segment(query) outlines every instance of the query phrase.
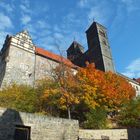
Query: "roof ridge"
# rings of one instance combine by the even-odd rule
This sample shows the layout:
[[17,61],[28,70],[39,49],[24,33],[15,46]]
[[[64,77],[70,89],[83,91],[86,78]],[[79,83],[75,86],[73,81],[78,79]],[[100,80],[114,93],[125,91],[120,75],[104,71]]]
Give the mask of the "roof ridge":
[[36,54],[40,54],[41,55],[49,58],[56,61],[61,63],[61,62],[67,65],[72,67],[76,67],[70,60],[64,57],[49,51],[39,47],[35,46],[35,52]]

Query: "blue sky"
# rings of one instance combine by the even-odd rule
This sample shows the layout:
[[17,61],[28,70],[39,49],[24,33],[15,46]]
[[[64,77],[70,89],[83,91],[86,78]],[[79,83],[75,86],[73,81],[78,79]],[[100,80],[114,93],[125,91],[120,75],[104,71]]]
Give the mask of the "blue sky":
[[108,36],[116,69],[117,71],[126,75],[132,78],[135,77],[140,77],[140,0],[78,0],[0,0],[0,48],[1,48],[5,38],[6,34],[15,34],[25,29],[29,31],[33,39],[34,44],[45,49],[55,52],[57,52],[57,46],[59,46],[64,53],[74,39],[76,40],[84,46],[86,51],[87,47],[85,32],[86,30],[93,21],[93,19],[107,27],[108,31]]

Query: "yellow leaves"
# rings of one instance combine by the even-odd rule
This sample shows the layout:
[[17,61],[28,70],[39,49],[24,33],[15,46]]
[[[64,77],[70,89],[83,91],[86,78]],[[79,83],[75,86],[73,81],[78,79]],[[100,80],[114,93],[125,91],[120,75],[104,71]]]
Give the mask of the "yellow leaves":
[[135,92],[130,84],[123,78],[115,74],[116,73],[108,72],[104,73],[104,72],[94,69],[96,68],[91,64],[90,64],[85,68],[80,69],[77,75],[78,78],[80,82],[82,88],[81,99],[84,100],[85,100],[86,104],[93,105],[94,108],[96,104],[104,105],[102,106],[107,105],[111,107],[120,106],[124,101],[125,100],[129,100],[135,96]]
[[43,104],[46,104],[45,107],[51,105],[56,106],[60,109],[66,110],[72,106],[79,103],[79,99],[77,90],[78,88],[78,86],[76,76],[74,76],[70,68],[67,67],[62,65],[61,67],[61,65],[54,69],[53,73],[54,79],[53,78],[50,82],[49,80],[50,84],[46,89],[45,89],[41,98]]
[[24,111],[31,112],[35,111],[35,106],[37,97],[35,92],[33,88],[29,86],[23,85],[19,85],[13,84],[0,91],[0,106],[6,107],[8,108],[12,108],[20,111]]
[[69,68],[59,67],[55,70],[55,75],[53,81],[49,80],[49,84],[44,91],[41,99],[47,104],[45,105],[54,105],[61,109],[65,110],[74,106],[77,104],[83,104],[87,106],[89,108],[94,108],[98,106],[103,106],[107,108],[118,108],[124,101],[125,100],[130,100],[135,94],[135,93],[132,87],[126,80],[119,76],[111,72],[104,73],[104,72],[95,69],[95,68],[92,64],[88,64],[86,68],[81,68],[79,69],[77,74],[73,76],[73,74]]

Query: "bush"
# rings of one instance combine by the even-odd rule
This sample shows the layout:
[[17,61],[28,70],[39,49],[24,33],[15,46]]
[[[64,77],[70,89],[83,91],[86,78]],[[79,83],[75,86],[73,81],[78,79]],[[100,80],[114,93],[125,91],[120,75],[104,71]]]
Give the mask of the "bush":
[[124,106],[121,110],[119,114],[118,121],[119,124],[123,127],[140,127],[140,98],[135,99],[131,100],[128,104],[124,105]]
[[25,85],[19,85],[13,84],[5,88],[1,91],[0,92],[0,106],[3,107],[10,108],[14,109],[18,111],[31,112],[35,112],[36,110],[36,103],[37,97],[35,91],[32,87]]
[[107,114],[106,110],[100,107],[95,108],[97,109],[92,109],[86,114],[86,118],[88,120],[85,122],[83,127],[89,129],[99,129],[106,128],[107,118]]

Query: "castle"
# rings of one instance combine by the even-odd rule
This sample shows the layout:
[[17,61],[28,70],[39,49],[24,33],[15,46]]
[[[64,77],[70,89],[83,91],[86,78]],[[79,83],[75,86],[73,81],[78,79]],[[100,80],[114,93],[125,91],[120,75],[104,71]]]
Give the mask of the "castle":
[[70,67],[74,67],[74,66],[71,61],[65,58],[38,47],[34,45],[30,36],[28,32],[24,31],[19,33],[14,36],[11,36],[7,35],[5,42],[2,49],[1,48],[0,63],[0,86],[2,87],[11,83],[15,82],[21,84],[25,84],[34,86],[36,80],[40,79],[46,76],[51,74],[52,69],[56,67],[60,62],[64,62],[62,63],[72,66]]
[[87,61],[90,63],[95,63],[96,68],[103,71],[110,71],[115,72],[114,64],[113,62],[110,48],[107,36],[107,31],[105,27],[98,23],[94,22],[93,23],[88,29],[86,32],[88,47],[88,49],[85,53],[83,47],[78,43],[77,42],[73,42],[70,46],[67,51],[67,55],[68,59],[72,61],[72,63],[81,67],[85,67],[85,62]]
[[[16,82],[20,84],[26,84],[34,86],[36,80],[40,79],[46,76],[51,74],[52,68],[54,68],[59,65],[59,63],[63,62],[64,64],[68,65],[72,68],[75,69],[76,66],[83,67],[85,67],[86,62],[92,63],[94,62],[97,69],[104,71],[109,71],[116,72],[115,69],[109,44],[108,38],[107,35],[107,29],[103,26],[97,22],[93,22],[86,32],[88,46],[88,50],[84,52],[83,46],[78,43],[79,42],[74,41],[67,50],[67,58],[60,56],[48,51],[38,47],[37,46],[33,44],[32,39],[28,32],[29,31],[24,31],[12,36],[7,35],[2,50],[1,48],[0,57],[0,87],[2,87],[6,85],[8,85],[13,82]],[[120,75],[124,77],[129,81],[139,94],[140,94],[140,86],[138,82],[122,75]]]

